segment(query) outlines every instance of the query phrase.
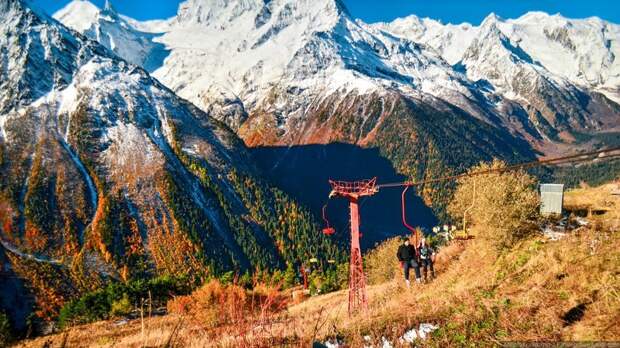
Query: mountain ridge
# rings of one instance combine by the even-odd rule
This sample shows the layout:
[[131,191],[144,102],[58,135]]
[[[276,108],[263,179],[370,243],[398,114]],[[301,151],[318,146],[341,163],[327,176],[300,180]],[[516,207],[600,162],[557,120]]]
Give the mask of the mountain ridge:
[[[585,124],[582,120],[572,120],[574,112],[566,112],[567,108],[588,114],[588,119],[599,118],[602,112],[593,113],[588,110],[605,108],[592,93],[602,93],[613,98],[618,85],[613,78],[616,67],[612,66],[610,82],[590,90],[568,75],[549,71],[538,62],[527,62],[529,66],[540,70],[546,80],[563,82],[559,92],[574,90],[596,105],[587,109],[575,100],[566,100],[564,109],[554,104],[540,87],[535,94],[536,103],[523,102],[528,98],[510,89],[505,91],[480,89],[480,81],[488,81],[486,74],[464,75],[458,68],[467,49],[480,29],[491,24],[525,56],[530,55],[507,30],[511,23],[525,23],[544,14],[530,13],[514,20],[504,20],[491,14],[477,27],[466,24],[445,26],[436,21],[411,16],[388,23],[369,24],[353,19],[341,2],[329,0],[320,2],[256,1],[233,2],[192,0],[181,3],[176,17],[168,20],[169,26],[154,40],[170,51],[153,75],[176,92],[226,123],[252,145],[260,138],[252,125],[257,115],[271,114],[270,120],[263,120],[277,129],[263,144],[291,142],[280,137],[305,121],[312,104],[339,94],[341,99],[351,92],[360,94],[389,93],[390,89],[418,100],[428,94],[458,106],[474,117],[499,127],[509,127],[516,135],[530,139],[539,150],[545,149],[543,143],[558,141],[557,134],[569,130],[581,131]],[[516,107],[527,116],[527,120],[505,111]],[[193,66],[218,66],[217,71],[195,70]],[[554,124],[558,115],[568,115],[569,122]],[[536,84],[537,74],[529,75],[525,84]],[[416,30],[431,33],[437,40],[416,34]],[[412,27],[413,31],[397,30],[399,25]],[[612,31],[616,26],[598,20]],[[200,39],[205,36],[212,38],[207,43]],[[561,22],[569,20],[547,15]],[[594,128],[602,126],[593,120]]]
[[[502,33],[515,42],[519,42],[526,51],[552,73],[565,78],[576,84],[592,88],[604,89],[608,87],[617,88],[619,73],[618,63],[610,66],[604,62],[613,62],[619,51],[620,26],[596,17],[581,19],[569,19],[558,14],[552,15],[539,11],[525,13],[517,19],[503,19],[491,14],[477,26],[466,23],[457,25],[441,23],[431,19],[420,19],[413,15],[386,23],[375,23],[377,27],[395,34],[428,44],[439,50],[452,65],[458,63],[473,39],[482,29],[486,23],[495,22]],[[595,64],[587,65],[589,56],[602,63],[599,71]],[[450,37],[458,37],[460,42],[451,42]],[[618,95],[608,93],[609,97],[618,100]],[[566,63],[574,61],[578,63],[571,65]],[[443,42],[448,44],[442,47]]]

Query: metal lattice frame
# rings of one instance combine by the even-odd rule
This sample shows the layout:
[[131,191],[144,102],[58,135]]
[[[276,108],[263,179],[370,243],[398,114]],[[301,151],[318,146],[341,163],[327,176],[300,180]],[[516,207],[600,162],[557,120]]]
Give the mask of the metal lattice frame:
[[376,176],[375,178],[368,180],[357,181],[353,182],[339,181],[329,180],[329,182],[332,187],[332,192],[330,193],[330,197],[335,196],[339,196],[346,197],[353,196],[357,198],[364,196],[369,196],[375,194],[378,190],[376,183]]
[[348,198],[350,205],[351,243],[349,289],[349,305],[348,309],[349,315],[358,310],[367,310],[368,304],[366,292],[366,282],[363,267],[360,244],[360,221],[359,206],[358,202],[361,197],[373,195],[377,192],[376,182],[376,178],[373,179],[353,182],[335,181],[329,180],[332,187],[330,197],[337,197]]

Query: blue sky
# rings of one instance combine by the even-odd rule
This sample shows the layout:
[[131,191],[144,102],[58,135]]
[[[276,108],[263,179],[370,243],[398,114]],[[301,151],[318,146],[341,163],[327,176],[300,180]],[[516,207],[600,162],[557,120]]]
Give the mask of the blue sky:
[[[489,13],[494,12],[503,18],[515,18],[529,11],[535,10],[544,11],[552,14],[559,13],[571,18],[581,18],[595,16],[620,24],[620,0],[343,0],[354,17],[360,18],[367,22],[386,21],[411,14],[440,20],[445,23],[455,23],[468,22],[476,24],[480,23]],[[160,18],[166,18],[175,15],[179,0],[112,0],[112,3],[119,12],[140,20]],[[70,0],[30,0],[51,14],[63,7]],[[104,0],[93,0],[99,7],[103,6]]]

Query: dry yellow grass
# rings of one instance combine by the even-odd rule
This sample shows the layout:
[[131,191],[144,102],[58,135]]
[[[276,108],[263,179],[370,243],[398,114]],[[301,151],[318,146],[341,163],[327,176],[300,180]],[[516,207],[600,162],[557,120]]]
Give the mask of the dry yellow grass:
[[616,195],[612,194],[620,191],[620,180],[619,182],[606,184],[595,188],[585,187],[571,190],[565,193],[564,203],[567,208],[583,205],[586,206],[592,206],[608,208],[617,207],[620,202],[620,198]]
[[565,208],[570,211],[587,210],[585,211],[593,210],[596,214],[596,211],[605,212],[605,216],[599,216],[595,214],[590,217],[597,221],[605,223],[608,229],[620,229],[620,194],[620,180],[619,182],[607,184],[594,188],[581,188],[570,191],[565,194],[564,203]]
[[[307,347],[312,340],[340,336],[352,347],[363,346],[362,337],[369,334],[375,342],[384,336],[394,341],[406,331],[422,322],[429,322],[441,326],[424,346],[461,346],[474,342],[479,346],[494,345],[505,340],[562,340],[567,341],[620,340],[620,258],[620,230],[615,222],[619,213],[617,200],[608,213],[592,218],[590,226],[579,229],[560,241],[547,241],[541,234],[520,242],[508,251],[500,252],[482,239],[458,242],[440,250],[437,262],[438,277],[433,282],[406,289],[398,272],[396,279],[368,287],[370,311],[347,317],[347,291],[342,291],[314,297],[290,307],[268,323],[255,323],[243,337],[227,337],[225,328],[220,328],[216,337],[208,328],[184,319],[176,335],[171,335],[182,318],[173,315],[147,320],[144,339],[139,320],[117,328],[112,323],[99,323],[70,330],[68,340],[68,347],[119,347],[162,346],[172,336],[174,346],[191,347],[279,346]],[[601,188],[567,192],[567,205],[574,199],[589,201],[602,197]],[[40,347],[48,340],[53,343],[49,347],[59,346],[64,334],[20,343],[19,347]]]

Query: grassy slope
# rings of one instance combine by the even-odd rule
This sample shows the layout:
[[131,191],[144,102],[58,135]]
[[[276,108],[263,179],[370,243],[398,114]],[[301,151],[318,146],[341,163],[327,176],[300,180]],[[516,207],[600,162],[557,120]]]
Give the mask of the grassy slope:
[[[607,214],[592,218],[590,227],[580,229],[561,241],[550,242],[538,235],[520,243],[511,250],[499,255],[482,240],[468,241],[461,250],[456,244],[442,250],[440,264],[441,274],[433,283],[406,291],[400,282],[394,281],[370,288],[371,308],[370,315],[348,319],[343,315],[345,307],[334,318],[340,333],[351,337],[351,343],[368,333],[375,337],[398,336],[418,323],[427,322],[439,324],[441,328],[429,345],[459,345],[474,341],[494,342],[504,340],[619,340],[620,330],[616,324],[620,321],[620,196],[610,196],[611,184],[595,189],[580,189],[567,194],[566,205],[582,204],[586,201],[596,206],[603,205],[611,209]],[[346,301],[344,292],[338,299],[333,296],[313,299],[292,309],[309,317],[321,307],[332,308],[340,301]],[[584,305],[583,317],[570,325],[561,318],[578,305]]]
[[[582,189],[567,194],[566,205],[581,204],[585,201],[607,205],[611,210],[604,215],[593,217],[591,226],[573,232],[568,238],[555,242],[546,241],[544,237],[536,236],[522,242],[509,251],[499,254],[480,239],[457,243],[442,249],[437,265],[439,275],[434,282],[407,290],[399,279],[368,287],[370,309],[369,313],[348,318],[346,314],[346,291],[314,297],[300,304],[291,306],[286,314],[287,320],[275,325],[277,333],[300,337],[307,343],[313,336],[322,339],[339,334],[354,346],[362,345],[362,336],[369,334],[376,340],[382,336],[394,339],[421,322],[431,322],[441,327],[426,344],[430,346],[463,346],[472,342],[493,344],[505,340],[620,340],[620,328],[616,325],[620,320],[620,197],[609,195],[610,185],[596,189]],[[110,323],[98,323],[85,329],[74,329],[69,336],[69,342],[105,346],[112,344],[138,346],[141,341],[140,322],[135,321],[119,329]],[[147,321],[147,342],[153,346],[165,342],[179,318],[171,315]],[[184,324],[177,335],[177,343],[186,346],[202,346],[206,345],[199,326]],[[574,308],[583,309],[581,318],[568,324],[563,318],[569,311],[579,314]],[[39,347],[44,338],[23,345]],[[51,339],[60,342],[62,334]]]

